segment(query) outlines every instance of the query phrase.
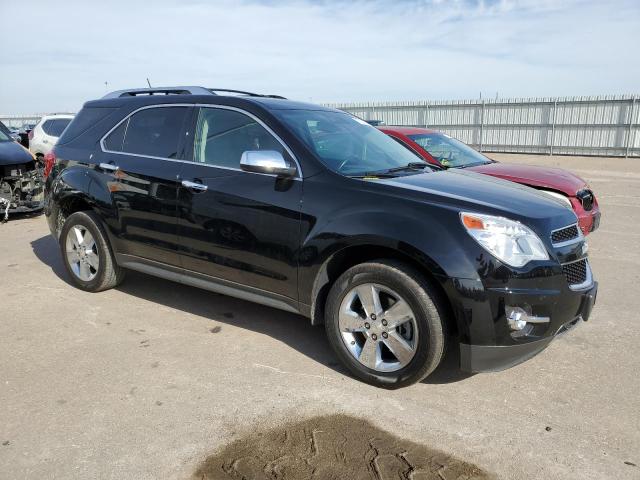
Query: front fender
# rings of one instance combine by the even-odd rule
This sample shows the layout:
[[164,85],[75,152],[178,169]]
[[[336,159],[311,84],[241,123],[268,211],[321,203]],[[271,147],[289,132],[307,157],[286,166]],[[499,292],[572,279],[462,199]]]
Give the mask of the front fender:
[[455,229],[462,229],[457,213],[441,214],[420,213],[412,211],[390,215],[388,209],[363,211],[362,208],[353,207],[326,217],[331,219],[325,224],[315,224],[303,240],[300,258],[300,289],[302,302],[309,304],[317,277],[336,254],[347,248],[361,246],[377,246],[395,250],[411,258],[435,276],[466,278],[478,278],[474,257],[465,252],[472,252],[476,250],[475,245],[462,245],[461,238],[466,241],[466,235],[458,235],[454,238]]

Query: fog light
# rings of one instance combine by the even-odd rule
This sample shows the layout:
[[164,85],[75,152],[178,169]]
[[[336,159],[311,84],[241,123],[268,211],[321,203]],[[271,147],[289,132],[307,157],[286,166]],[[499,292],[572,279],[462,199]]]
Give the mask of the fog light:
[[505,306],[505,314],[510,328],[515,331],[521,331],[529,324],[550,323],[550,317],[535,316],[531,315],[521,307],[513,306]]
[[507,307],[505,308],[505,312],[509,326],[513,330],[519,331],[524,329],[528,322],[524,319],[527,317],[527,313],[523,309],[519,307]]

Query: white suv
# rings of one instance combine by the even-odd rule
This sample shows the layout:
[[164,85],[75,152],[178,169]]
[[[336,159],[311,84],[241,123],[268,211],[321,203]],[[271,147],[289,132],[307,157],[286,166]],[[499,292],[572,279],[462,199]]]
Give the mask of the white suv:
[[51,115],[43,116],[40,121],[29,133],[29,151],[36,156],[45,155],[50,152],[53,147],[64,130],[74,117],[74,115],[68,114],[57,114]]

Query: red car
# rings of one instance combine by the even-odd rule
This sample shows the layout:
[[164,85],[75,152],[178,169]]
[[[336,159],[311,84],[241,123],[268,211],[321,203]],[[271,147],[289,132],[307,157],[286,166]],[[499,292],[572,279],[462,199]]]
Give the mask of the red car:
[[557,168],[526,165],[500,163],[490,159],[463,143],[441,132],[423,128],[380,126],[379,129],[412,151],[427,162],[445,168],[467,168],[471,170],[536,188],[564,202],[573,209],[577,216],[580,228],[585,235],[599,228],[600,212],[595,195],[585,181],[571,172]]

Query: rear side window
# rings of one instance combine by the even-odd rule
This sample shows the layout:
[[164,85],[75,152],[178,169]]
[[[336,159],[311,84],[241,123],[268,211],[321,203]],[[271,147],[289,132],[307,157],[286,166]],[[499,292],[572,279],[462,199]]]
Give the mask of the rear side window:
[[240,158],[245,151],[264,150],[274,150],[282,153],[286,159],[287,154],[281,144],[262,126],[249,116],[231,110],[211,108],[201,108],[199,112],[198,121],[194,141],[194,162],[229,168],[240,168]]
[[[180,136],[188,110],[188,107],[156,107],[142,110],[134,114],[110,134],[105,140],[105,146],[110,150],[142,155],[173,159],[178,157],[178,149]],[[121,150],[118,145],[122,146]]]
[[56,137],[60,137],[62,133],[72,120],[68,118],[62,119],[55,119],[47,120],[43,123],[42,128],[45,133],[50,136]]

